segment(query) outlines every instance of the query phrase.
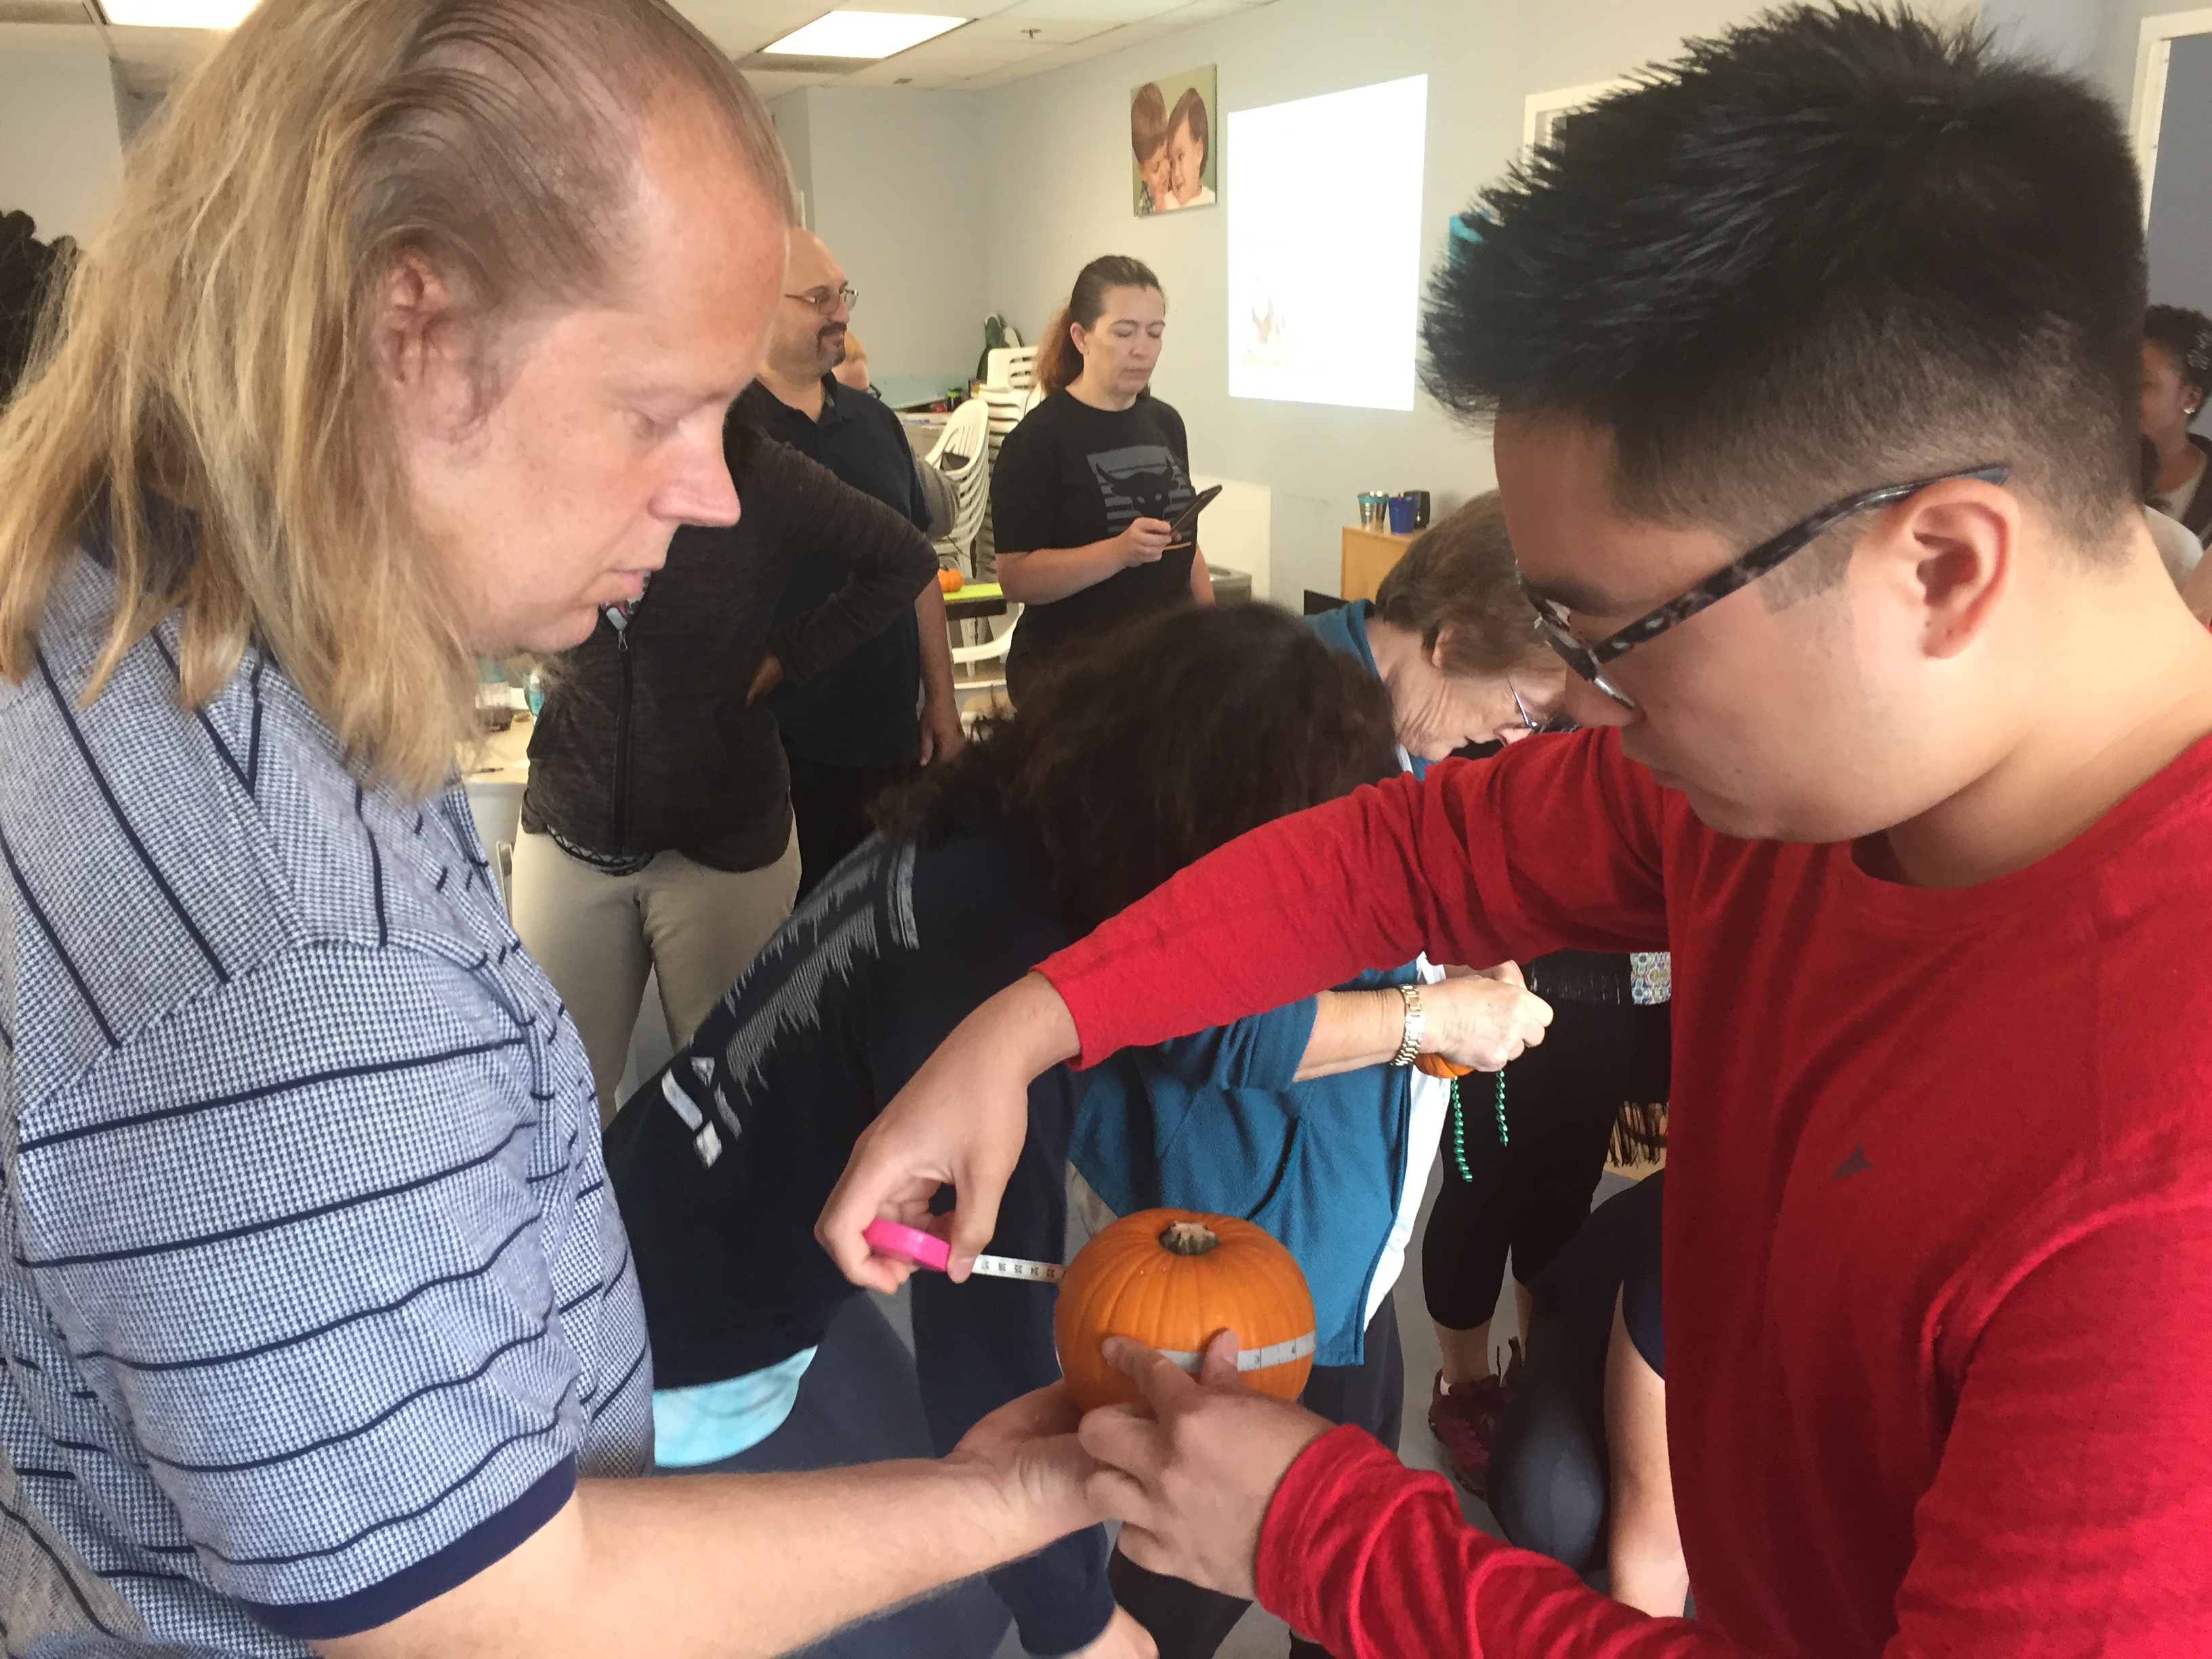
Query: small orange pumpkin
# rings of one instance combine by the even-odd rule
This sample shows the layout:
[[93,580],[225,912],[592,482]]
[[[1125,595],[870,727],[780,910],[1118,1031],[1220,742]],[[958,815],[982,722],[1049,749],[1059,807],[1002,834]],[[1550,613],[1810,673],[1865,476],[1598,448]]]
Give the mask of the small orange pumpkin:
[[1468,1075],[1474,1068],[1459,1064],[1436,1054],[1425,1054],[1419,1056],[1414,1062],[1416,1069],[1430,1076],[1443,1079],[1455,1079]]
[[964,585],[964,576],[961,571],[953,568],[940,568],[937,574],[938,581],[942,592],[949,593],[957,591]]
[[1224,1328],[1236,1332],[1242,1348],[1240,1368],[1246,1383],[1261,1391],[1293,1401],[1302,1392],[1310,1370],[1316,1340],[1314,1308],[1302,1273],[1290,1252],[1262,1228],[1237,1218],[1161,1207],[1132,1213],[1103,1229],[1080,1250],[1060,1286],[1054,1330],[1062,1371],[1076,1400],[1085,1409],[1141,1399],[1132,1379],[1107,1362],[1099,1349],[1109,1334],[1133,1338],[1163,1351],[1194,1374],[1207,1340]]

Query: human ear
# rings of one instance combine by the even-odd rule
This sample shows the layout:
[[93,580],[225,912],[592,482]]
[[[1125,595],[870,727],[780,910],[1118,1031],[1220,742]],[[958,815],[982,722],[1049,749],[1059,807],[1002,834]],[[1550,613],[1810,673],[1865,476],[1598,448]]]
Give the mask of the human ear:
[[1449,661],[1449,655],[1457,629],[1457,624],[1448,623],[1440,626],[1436,638],[1425,653],[1428,664],[1438,673],[1449,675],[1453,672]]
[[1860,550],[1875,554],[1870,565],[1918,614],[1919,649],[1929,658],[1946,659],[1960,655],[1982,635],[2010,586],[2021,536],[2022,515],[2020,500],[2003,487],[1973,479],[1951,479],[1929,487],[1895,507],[1863,543]]
[[381,288],[371,327],[372,351],[377,374],[401,423],[447,433],[466,422],[475,405],[474,386],[458,326],[455,295],[426,257],[410,250],[396,259]]

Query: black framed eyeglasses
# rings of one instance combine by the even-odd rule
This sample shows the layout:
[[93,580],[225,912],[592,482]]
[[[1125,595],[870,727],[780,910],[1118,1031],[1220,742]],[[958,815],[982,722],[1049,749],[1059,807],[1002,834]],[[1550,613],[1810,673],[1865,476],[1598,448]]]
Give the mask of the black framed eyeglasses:
[[841,302],[848,310],[857,304],[858,295],[856,289],[848,283],[835,289],[819,289],[801,294],[787,294],[783,297],[800,302],[825,315],[833,313]]
[[1986,464],[1929,477],[1863,490],[1828,505],[1754,548],[1709,578],[1602,640],[1585,643],[1573,634],[1566,611],[1522,578],[1522,591],[1537,614],[1534,631],[1574,672],[1617,702],[1631,709],[1638,706],[1604,672],[1605,665],[1771,572],[1849,517],[1904,500],[1938,483],[1966,477],[2001,485],[2008,477],[2008,465]]

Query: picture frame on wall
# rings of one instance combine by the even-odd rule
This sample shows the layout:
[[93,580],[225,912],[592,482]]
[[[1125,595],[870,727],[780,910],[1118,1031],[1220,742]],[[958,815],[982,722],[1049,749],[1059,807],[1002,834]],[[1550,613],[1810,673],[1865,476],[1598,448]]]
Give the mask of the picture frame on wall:
[[1133,155],[1133,211],[1140,217],[1215,205],[1219,198],[1219,133],[1216,65],[1159,76],[1131,89],[1130,128]]
[[1577,112],[1613,93],[1634,88],[1638,83],[1633,77],[1618,77],[1611,80],[1529,94],[1524,100],[1523,160],[1532,156],[1536,150],[1552,141],[1560,123]]

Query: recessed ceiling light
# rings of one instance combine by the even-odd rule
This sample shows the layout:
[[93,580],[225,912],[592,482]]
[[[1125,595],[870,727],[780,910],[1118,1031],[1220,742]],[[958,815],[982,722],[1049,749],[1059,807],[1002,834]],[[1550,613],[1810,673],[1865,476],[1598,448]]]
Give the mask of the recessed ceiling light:
[[890,57],[953,29],[969,21],[964,17],[836,9],[763,48],[768,54],[876,59]]
[[100,0],[109,22],[120,26],[226,30],[235,27],[253,9],[258,0]]

